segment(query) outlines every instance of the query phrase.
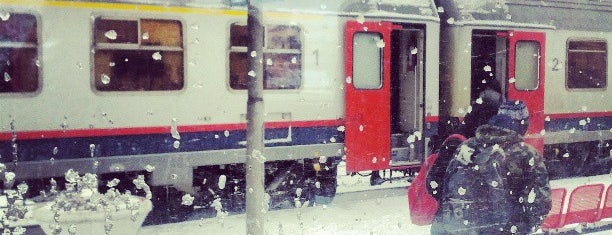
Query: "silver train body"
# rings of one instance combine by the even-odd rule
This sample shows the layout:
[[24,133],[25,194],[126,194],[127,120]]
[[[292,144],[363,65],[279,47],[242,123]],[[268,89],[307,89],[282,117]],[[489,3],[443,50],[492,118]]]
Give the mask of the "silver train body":
[[[410,1],[286,1],[263,2],[265,32],[264,59],[266,131],[265,157],[268,162],[295,162],[305,169],[313,169],[318,177],[343,157],[350,172],[417,167],[429,151],[429,142],[440,137],[454,118],[461,119],[476,99],[476,65],[490,73],[503,89],[505,99],[525,99],[537,115],[528,138],[545,153],[552,152],[555,158],[583,146],[597,145],[598,157],[609,156],[609,143],[612,136],[608,82],[611,7],[609,3],[576,3],[567,8],[553,4],[542,6],[535,2],[496,4],[494,0],[463,5],[450,1],[437,4],[430,0]],[[62,176],[67,169],[104,174],[123,172],[148,172],[151,185],[172,185],[184,191],[194,192],[198,171],[212,166],[220,173],[227,167],[245,162],[246,100],[245,81],[249,79],[243,59],[250,55],[244,43],[247,10],[243,1],[166,1],[157,5],[128,0],[109,3],[93,1],[22,1],[0,0],[0,11],[5,28],[14,28],[0,42],[3,59],[4,84],[0,88],[0,158],[23,180]],[[605,66],[591,71],[604,71],[603,84],[567,87],[569,45],[587,40],[586,45],[571,46],[579,53],[604,53]],[[523,76],[537,76],[536,85],[516,92],[511,68],[510,53],[526,53],[535,49],[535,63]],[[549,21],[557,10],[577,17]],[[554,13],[540,14],[533,7]],[[521,41],[538,42],[522,47]],[[488,49],[473,49],[489,43]],[[486,58],[473,53],[489,54]]]

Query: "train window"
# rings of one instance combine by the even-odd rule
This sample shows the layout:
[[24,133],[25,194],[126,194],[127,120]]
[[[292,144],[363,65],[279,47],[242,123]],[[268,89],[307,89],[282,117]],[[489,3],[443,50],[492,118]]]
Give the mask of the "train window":
[[532,41],[520,41],[516,43],[515,82],[515,88],[518,90],[534,90],[538,88],[539,80],[539,70],[540,46],[538,42]]
[[378,89],[382,87],[382,67],[380,62],[382,58],[382,54],[381,47],[379,46],[382,39],[381,35],[377,33],[355,33],[353,40],[353,86],[358,89]]
[[182,25],[180,21],[174,20],[147,19],[131,20],[98,19],[94,24],[94,48],[95,52],[94,59],[94,81],[96,89],[100,91],[145,91],[168,90],[181,90],[184,84],[183,71],[183,48]]
[[0,93],[33,92],[37,90],[39,86],[38,51],[37,18],[34,15],[18,13],[6,13],[0,22]]
[[[300,35],[301,29],[297,26],[275,25],[265,26],[265,37],[267,40],[264,46],[264,89],[298,89],[301,85],[301,40]],[[248,78],[248,58],[247,53],[248,33],[247,26],[235,23],[230,26],[230,42],[231,44],[229,57],[230,65],[230,87],[233,89],[246,89]]]
[[607,85],[607,46],[605,41],[599,40],[569,40],[567,46],[567,65],[566,84],[569,89],[593,88],[605,88]]

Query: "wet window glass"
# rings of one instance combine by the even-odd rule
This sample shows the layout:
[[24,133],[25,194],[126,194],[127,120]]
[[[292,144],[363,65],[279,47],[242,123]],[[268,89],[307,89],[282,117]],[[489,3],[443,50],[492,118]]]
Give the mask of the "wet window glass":
[[355,33],[353,40],[353,84],[356,89],[379,89],[382,85],[382,69],[381,65],[382,53],[381,47],[379,46],[382,41],[380,34],[376,33]]
[[538,42],[532,41],[520,41],[516,43],[515,83],[516,89],[521,90],[534,90],[538,88],[539,78],[539,61],[540,57],[539,55],[540,47]]
[[38,47],[37,20],[35,16],[30,14],[14,13],[3,13],[5,14],[0,22],[0,93],[33,92],[37,90],[39,86],[39,74]]
[[[302,49],[300,28],[296,26],[276,25],[265,26],[264,63],[264,89],[272,90],[285,89],[297,89],[301,87],[302,67],[301,57]],[[246,26],[235,23],[230,26],[230,41],[231,45],[229,58],[230,64],[230,87],[233,89],[246,89],[248,80],[248,61],[247,52],[248,32]]]
[[94,48],[95,52],[94,61],[94,79],[96,89],[100,91],[143,91],[176,90],[182,89],[184,84],[182,34],[182,25],[180,21],[172,20],[143,19],[137,20],[119,20],[97,19],[94,25]]
[[601,40],[568,40],[567,57],[567,73],[566,77],[567,87],[572,89],[593,88],[605,88],[607,85],[607,46],[605,41]]

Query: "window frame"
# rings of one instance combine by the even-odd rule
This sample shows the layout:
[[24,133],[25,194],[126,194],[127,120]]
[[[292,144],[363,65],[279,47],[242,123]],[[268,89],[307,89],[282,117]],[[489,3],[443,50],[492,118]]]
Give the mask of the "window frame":
[[[300,24],[277,22],[268,22],[263,24],[264,29],[263,50],[264,55],[269,53],[278,54],[296,54],[300,55],[300,80],[298,88],[288,89],[265,89],[265,82],[263,91],[267,93],[299,93],[304,87],[304,65],[305,61],[304,44],[304,27]],[[300,45],[300,49],[268,49],[268,27],[273,27],[275,26],[290,26],[299,28]],[[226,87],[230,92],[243,93],[248,92],[248,87],[244,89],[236,89],[231,87],[231,65],[230,54],[235,52],[242,53],[248,53],[248,44],[246,47],[236,46],[232,46],[231,41],[231,27],[235,24],[242,26],[247,26],[247,23],[242,21],[231,21],[226,25],[228,41],[226,40],[227,45],[226,56]],[[263,71],[265,75],[265,61],[263,61]]]
[[[0,97],[33,97],[37,96],[42,92],[44,84],[43,75],[43,61],[42,59],[43,51],[42,24],[41,15],[37,12],[29,11],[24,11],[14,10],[8,9],[7,12],[12,15],[13,14],[23,14],[30,15],[34,17],[36,21],[36,44],[32,47],[22,46],[24,47],[19,47],[11,46],[11,44],[29,44],[26,42],[18,42],[20,43],[8,42],[6,45],[8,46],[0,46],[0,47],[5,48],[36,48],[36,61],[38,61],[37,70],[38,75],[36,79],[38,83],[37,87],[34,91],[18,92],[0,92]],[[1,79],[3,79],[3,75],[0,74]]]
[[[106,94],[115,96],[123,94],[133,95],[135,93],[146,95],[146,94],[157,95],[161,93],[171,93],[173,94],[186,92],[188,85],[188,75],[187,57],[186,31],[185,20],[181,17],[164,17],[150,16],[144,17],[117,15],[95,14],[91,16],[90,29],[90,61],[91,69],[90,88],[95,94],[100,95]],[[180,63],[182,67],[182,86],[180,89],[158,90],[129,90],[125,91],[115,90],[99,90],[96,86],[96,69],[95,64],[96,54],[98,50],[115,50],[138,51],[180,52],[182,52],[182,62]],[[141,20],[151,20],[176,21],[180,23],[181,35],[181,46],[162,46],[142,45],[141,29]],[[102,43],[96,44],[96,31],[95,24],[98,19],[108,20],[137,21],[138,39],[138,43]]]
[[[609,85],[609,81],[608,77],[609,73],[608,68],[609,62],[608,58],[609,48],[609,44],[606,38],[588,37],[569,37],[566,41],[565,52],[565,56],[564,86],[567,91],[574,92],[578,92],[583,91],[587,92],[596,91],[606,91]],[[606,47],[605,55],[606,63],[604,67],[605,69],[605,77],[606,83],[604,87],[599,88],[595,87],[583,88],[571,88],[568,86],[569,74],[569,57],[570,51],[569,47],[571,42],[577,42],[575,41],[584,42],[595,41],[604,42]]]

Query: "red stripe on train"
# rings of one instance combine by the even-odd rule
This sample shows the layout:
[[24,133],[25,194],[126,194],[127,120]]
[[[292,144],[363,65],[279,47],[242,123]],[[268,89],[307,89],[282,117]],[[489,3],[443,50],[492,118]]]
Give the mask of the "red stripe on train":
[[552,119],[577,118],[585,118],[604,117],[608,117],[612,116],[612,111],[607,111],[609,112],[587,112],[567,113],[558,113],[544,114]]

